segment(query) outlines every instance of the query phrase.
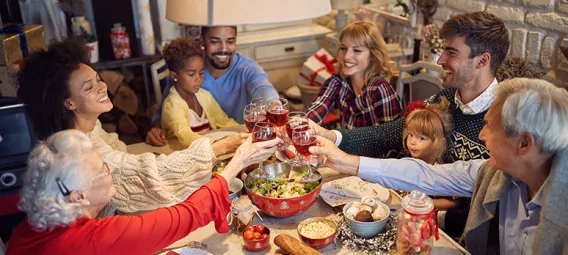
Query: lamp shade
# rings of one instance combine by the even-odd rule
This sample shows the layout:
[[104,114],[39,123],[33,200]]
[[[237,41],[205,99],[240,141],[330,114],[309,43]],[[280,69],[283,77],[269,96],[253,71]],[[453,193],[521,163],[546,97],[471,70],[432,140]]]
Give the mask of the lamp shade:
[[255,24],[285,22],[313,18],[325,15],[331,12],[330,0],[167,0],[166,18],[174,22],[189,25],[203,25],[207,26],[230,25]]
[[347,10],[354,9],[355,7],[355,2],[352,0],[331,0],[331,4],[333,9],[338,10]]

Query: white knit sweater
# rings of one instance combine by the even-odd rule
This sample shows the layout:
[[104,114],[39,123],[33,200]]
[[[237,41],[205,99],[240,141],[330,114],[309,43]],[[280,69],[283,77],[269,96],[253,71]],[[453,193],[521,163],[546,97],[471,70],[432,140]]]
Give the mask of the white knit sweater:
[[108,133],[102,129],[101,124],[98,120],[95,127],[88,135],[96,150],[107,164],[113,168],[112,177],[117,192],[110,202],[111,206],[123,212],[147,211],[176,204],[184,200],[197,189],[206,183],[211,178],[211,170],[216,159],[212,148],[209,139],[203,138],[194,141],[187,149],[174,152],[167,156],[163,154],[157,157],[151,152],[136,155],[127,153],[125,144],[119,140],[117,133]]

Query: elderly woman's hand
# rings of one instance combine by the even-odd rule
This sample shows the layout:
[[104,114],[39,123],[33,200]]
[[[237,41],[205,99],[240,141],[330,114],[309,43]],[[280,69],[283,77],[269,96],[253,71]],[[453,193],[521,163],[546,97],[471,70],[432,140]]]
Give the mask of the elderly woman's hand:
[[221,174],[225,179],[229,180],[235,177],[240,171],[242,169],[252,164],[261,162],[269,158],[277,149],[277,145],[284,142],[279,138],[277,138],[272,140],[252,143],[252,137],[249,136],[239,147],[236,151],[232,159],[224,170]]
[[252,137],[250,137],[236,150],[233,160],[240,160],[245,167],[257,163],[261,162],[269,158],[277,149],[277,145],[283,142],[279,137],[275,139],[267,141],[252,143]]
[[312,154],[320,156],[318,158],[319,162],[326,166],[344,173],[352,175],[357,175],[359,166],[359,157],[345,153],[336,146],[335,143],[321,136],[317,136],[317,146],[313,146],[308,149]]

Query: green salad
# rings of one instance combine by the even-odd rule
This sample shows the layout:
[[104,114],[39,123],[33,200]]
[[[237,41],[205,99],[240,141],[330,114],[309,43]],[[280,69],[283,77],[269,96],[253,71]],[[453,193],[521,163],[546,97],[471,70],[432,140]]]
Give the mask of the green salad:
[[301,179],[304,174],[297,176],[293,179],[287,179],[282,176],[278,176],[274,178],[259,179],[253,182],[248,185],[249,190],[259,195],[271,198],[289,198],[301,196],[311,192],[318,187],[319,181],[312,182],[308,183],[302,182]]

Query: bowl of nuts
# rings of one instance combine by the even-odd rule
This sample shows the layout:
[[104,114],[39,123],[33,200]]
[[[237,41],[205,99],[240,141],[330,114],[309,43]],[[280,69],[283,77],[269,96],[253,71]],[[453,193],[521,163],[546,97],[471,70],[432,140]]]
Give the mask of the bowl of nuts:
[[345,219],[349,226],[356,235],[366,238],[370,238],[375,236],[383,230],[388,220],[390,213],[390,208],[378,199],[370,197],[365,197],[358,201],[354,201],[350,202],[344,206],[343,211]]
[[320,249],[325,247],[332,243],[337,233],[337,228],[335,223],[331,220],[325,218],[319,217],[314,217],[303,220],[299,223],[297,229],[298,234],[303,242],[316,249]]

